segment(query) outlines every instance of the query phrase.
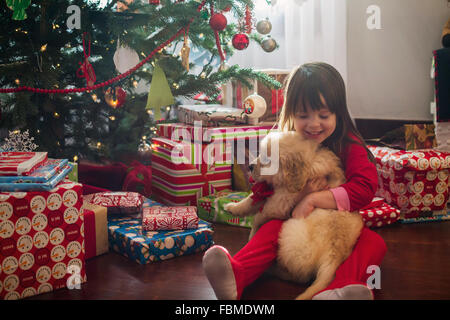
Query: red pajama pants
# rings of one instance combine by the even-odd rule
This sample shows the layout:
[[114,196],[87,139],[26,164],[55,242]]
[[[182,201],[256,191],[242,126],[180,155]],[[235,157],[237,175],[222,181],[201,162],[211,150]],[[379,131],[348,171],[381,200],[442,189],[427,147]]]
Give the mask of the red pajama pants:
[[[283,220],[271,220],[261,227],[250,241],[236,254],[232,258],[233,262],[232,264],[237,286],[238,298],[239,299],[244,288],[256,280],[276,259],[278,248],[278,237],[282,226]],[[351,284],[361,284],[366,285],[368,277],[372,276],[372,272],[368,271],[368,267],[372,265],[380,266],[387,249],[384,241],[378,234],[367,228],[363,228],[359,238],[351,254],[341,265],[337,270],[335,278],[329,286],[323,291],[342,287]]]

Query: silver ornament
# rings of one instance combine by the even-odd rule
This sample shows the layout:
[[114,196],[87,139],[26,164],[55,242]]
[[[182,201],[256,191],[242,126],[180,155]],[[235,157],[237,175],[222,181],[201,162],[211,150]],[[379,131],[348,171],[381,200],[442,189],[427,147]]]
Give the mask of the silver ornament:
[[265,20],[260,20],[256,25],[256,29],[259,33],[264,35],[270,33],[271,29],[272,29],[272,25],[270,21],[269,21],[267,17]]
[[270,52],[274,51],[277,47],[277,44],[275,40],[269,36],[268,36],[261,42],[261,46],[265,52]]

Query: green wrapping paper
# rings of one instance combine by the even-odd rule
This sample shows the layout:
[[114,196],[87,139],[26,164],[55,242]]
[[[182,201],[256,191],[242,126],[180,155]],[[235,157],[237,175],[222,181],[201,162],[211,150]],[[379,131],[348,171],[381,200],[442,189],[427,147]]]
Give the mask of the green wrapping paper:
[[197,214],[199,218],[207,221],[251,228],[253,220],[253,216],[243,217],[235,217],[224,209],[224,205],[231,202],[238,202],[247,197],[249,193],[247,192],[236,192],[229,190],[223,190],[198,199],[197,206]]

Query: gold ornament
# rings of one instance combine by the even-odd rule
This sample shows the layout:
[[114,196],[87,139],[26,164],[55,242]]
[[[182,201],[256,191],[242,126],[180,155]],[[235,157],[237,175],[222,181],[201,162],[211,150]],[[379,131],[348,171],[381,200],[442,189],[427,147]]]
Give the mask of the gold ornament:
[[185,71],[189,71],[189,58],[190,48],[188,42],[188,37],[186,34],[184,37],[184,41],[183,46],[181,50],[181,54],[182,66],[187,70]]

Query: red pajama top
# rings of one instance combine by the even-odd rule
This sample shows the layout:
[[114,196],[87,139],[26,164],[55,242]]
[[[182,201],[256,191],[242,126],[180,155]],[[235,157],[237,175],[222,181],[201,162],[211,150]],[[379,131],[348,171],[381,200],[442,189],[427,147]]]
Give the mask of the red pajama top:
[[[367,151],[364,147],[356,143],[349,143],[345,148],[343,153],[340,156],[345,172],[346,182],[337,188],[330,189],[334,196],[337,204],[338,210],[344,210],[353,211],[358,210],[370,203],[374,197],[378,184],[377,170],[375,164],[370,161]],[[357,139],[355,136],[353,139]]]

